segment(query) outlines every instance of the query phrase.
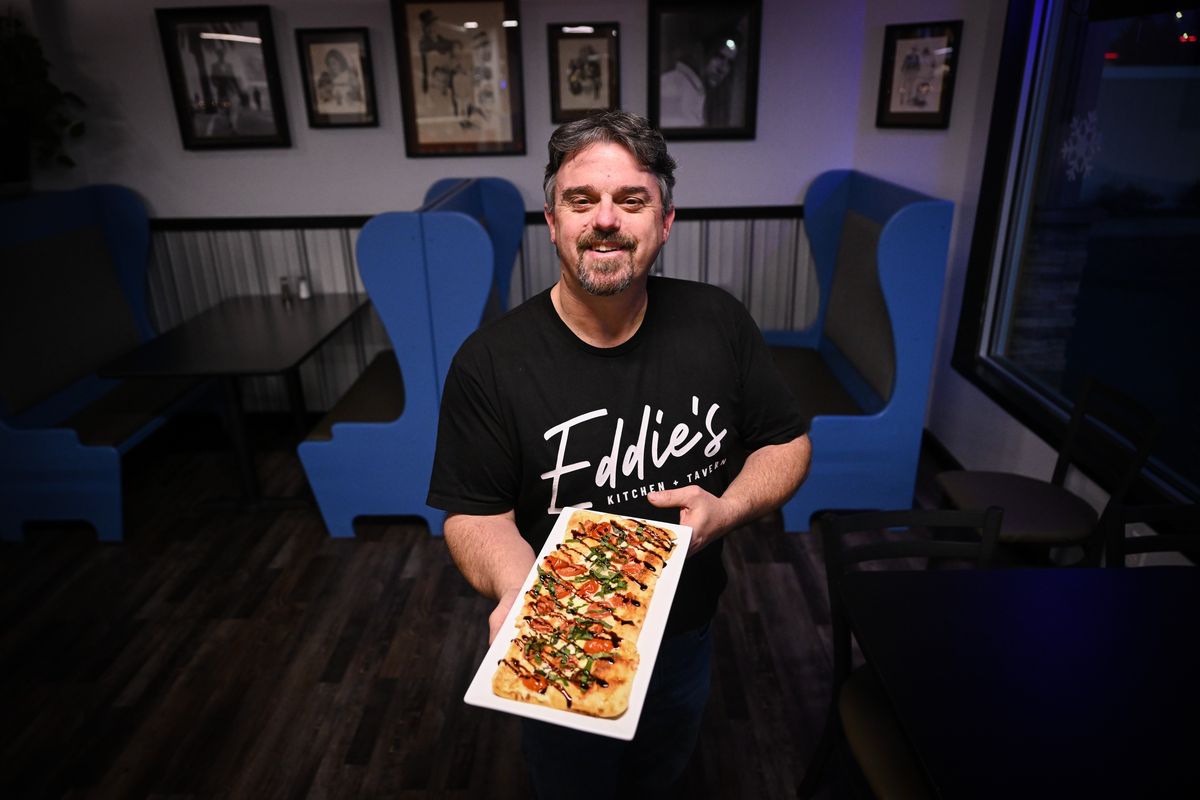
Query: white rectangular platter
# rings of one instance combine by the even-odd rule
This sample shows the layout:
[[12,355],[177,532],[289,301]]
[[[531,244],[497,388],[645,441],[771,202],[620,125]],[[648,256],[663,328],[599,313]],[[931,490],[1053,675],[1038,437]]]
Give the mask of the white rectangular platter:
[[626,517],[675,532],[677,547],[658,579],[638,643],[639,665],[632,684],[628,708],[621,716],[614,718],[600,718],[499,697],[492,692],[492,678],[513,637],[516,619],[523,605],[525,595],[531,588],[537,577],[537,566],[562,540],[569,521],[576,508],[567,506],[561,512],[502,627],[494,642],[490,645],[463,699],[468,704],[513,714],[590,733],[629,741],[634,737],[673,599],[684,565],[692,532],[691,527],[635,517]]

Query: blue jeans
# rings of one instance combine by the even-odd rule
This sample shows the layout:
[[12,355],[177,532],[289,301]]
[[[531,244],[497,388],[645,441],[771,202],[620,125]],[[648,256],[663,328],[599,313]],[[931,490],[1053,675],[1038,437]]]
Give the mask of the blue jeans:
[[[666,792],[679,780],[694,750],[710,688],[712,645],[709,625],[663,639],[650,682],[635,738],[629,742],[595,735],[522,718],[522,746],[536,796],[542,800],[564,796],[585,782],[588,793],[621,788],[637,788],[639,796],[652,797],[651,792]],[[579,754],[587,754],[587,763],[606,765],[600,769],[586,770],[581,779]]]

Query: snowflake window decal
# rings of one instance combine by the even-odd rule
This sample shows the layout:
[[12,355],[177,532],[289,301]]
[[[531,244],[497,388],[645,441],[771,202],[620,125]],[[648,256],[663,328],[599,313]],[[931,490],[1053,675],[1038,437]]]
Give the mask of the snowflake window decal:
[[1097,128],[1097,112],[1092,110],[1084,117],[1075,114],[1070,122],[1070,132],[1060,151],[1066,165],[1066,176],[1069,182],[1073,182],[1078,178],[1087,176],[1091,171],[1096,157],[1101,149],[1102,135]]

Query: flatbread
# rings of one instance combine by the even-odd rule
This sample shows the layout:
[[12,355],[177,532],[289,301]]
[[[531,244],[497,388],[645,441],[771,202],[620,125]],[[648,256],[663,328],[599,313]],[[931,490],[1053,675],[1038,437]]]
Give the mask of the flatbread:
[[562,541],[536,565],[537,575],[529,591],[518,601],[523,604],[516,618],[516,632],[492,679],[493,692],[501,697],[604,718],[619,717],[627,709],[633,680],[640,661],[636,644],[648,611],[658,577],[677,549],[674,532],[636,520],[592,511],[575,511],[566,526]]

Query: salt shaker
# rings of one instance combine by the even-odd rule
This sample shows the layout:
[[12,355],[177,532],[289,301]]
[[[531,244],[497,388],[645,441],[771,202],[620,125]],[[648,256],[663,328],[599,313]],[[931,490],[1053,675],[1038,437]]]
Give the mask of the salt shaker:
[[311,297],[311,293],[309,283],[306,277],[302,276],[298,278],[298,287],[297,291],[299,299],[303,301],[308,299]]
[[293,299],[290,284],[289,277],[286,275],[280,277],[280,293],[282,301],[286,305],[290,305]]

